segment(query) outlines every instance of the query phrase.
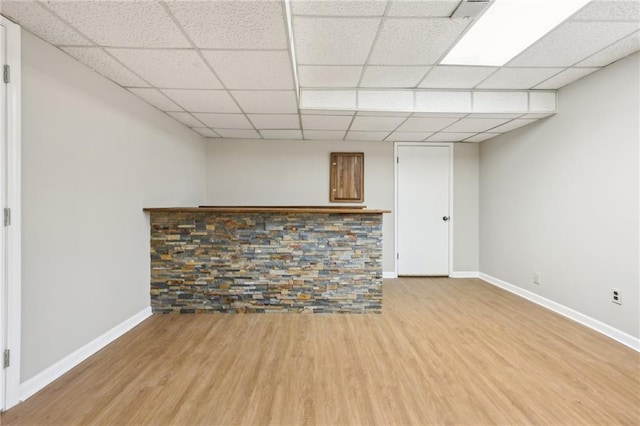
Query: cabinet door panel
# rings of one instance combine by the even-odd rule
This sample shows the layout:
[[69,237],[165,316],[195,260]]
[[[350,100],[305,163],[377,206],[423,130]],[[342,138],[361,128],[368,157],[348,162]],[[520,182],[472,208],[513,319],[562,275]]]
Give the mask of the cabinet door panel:
[[364,153],[331,153],[330,188],[330,202],[364,202]]

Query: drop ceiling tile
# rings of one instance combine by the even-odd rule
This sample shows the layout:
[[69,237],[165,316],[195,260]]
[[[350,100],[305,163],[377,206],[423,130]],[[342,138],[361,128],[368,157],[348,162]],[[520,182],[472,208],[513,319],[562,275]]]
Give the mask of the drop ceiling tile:
[[148,87],[149,85],[102,49],[97,47],[66,47],[62,49],[82,63],[88,66],[95,71],[122,86]]
[[261,139],[260,134],[255,130],[250,130],[228,129],[214,129],[214,131],[224,138],[228,138],[251,139]]
[[404,117],[366,117],[356,116],[352,124],[350,130],[361,131],[391,131],[398,127],[405,119]]
[[458,133],[446,132],[440,132],[431,136],[426,140],[429,142],[458,142],[466,139],[475,135],[477,132],[462,132]]
[[296,96],[294,91],[231,91],[232,94],[245,113],[297,113],[297,105]]
[[416,112],[412,114],[412,117],[433,118],[462,118],[468,115],[468,113],[448,113],[428,112]]
[[519,118],[521,118],[525,119],[532,118],[539,119],[548,117],[555,114],[556,113],[528,113],[530,114],[526,114]]
[[32,32],[52,44],[57,46],[74,45],[91,45],[92,43],[72,28],[67,25],[38,3],[34,2],[28,2],[23,0],[17,1],[8,1],[2,0],[1,7],[2,14],[10,18],[19,24],[24,28]]
[[400,126],[396,131],[407,132],[436,132],[441,130],[454,123],[459,119],[455,118],[417,118],[411,117]]
[[182,109],[158,90],[153,88],[129,88],[128,90],[137,96],[159,109],[163,111],[182,111]]
[[433,134],[430,132],[409,132],[397,131],[390,134],[386,139],[390,141],[422,141]]
[[472,20],[439,18],[427,19],[402,19],[386,18],[372,54],[369,63],[379,65],[431,65],[436,63]]
[[208,138],[219,138],[220,136],[209,128],[192,128],[192,129],[201,135]]
[[535,89],[558,89],[596,71],[600,68],[569,68],[564,71],[558,74],[536,86],[535,85]]
[[476,87],[483,89],[528,89],[533,87],[552,76],[563,70],[563,68],[502,68]]
[[288,45],[287,37],[285,31],[285,22],[281,2],[270,1],[172,1],[167,3],[168,7],[183,27],[186,32],[198,47],[203,48],[234,49],[286,49]]
[[187,111],[194,112],[234,113],[241,112],[231,97],[226,91],[220,90],[193,90],[171,89],[164,89],[162,92]]
[[304,139],[313,140],[343,140],[346,132],[344,131],[335,131],[313,130],[304,130]]
[[368,66],[365,70],[360,86],[361,87],[383,88],[387,87],[392,88],[414,88],[430,68],[429,67],[393,66]]
[[448,132],[483,132],[505,123],[510,120],[504,119],[485,119],[469,118],[465,118],[450,126],[445,130]]
[[502,112],[508,113],[521,112],[523,113],[528,111],[528,103],[527,92],[514,92],[489,91],[485,92],[474,92],[473,97],[474,107],[474,111],[479,112],[489,112],[493,113]]
[[132,49],[106,49],[128,67],[155,86],[159,88],[192,89],[219,89],[223,87],[218,80],[198,54],[193,50],[170,50],[166,49],[158,50]]
[[362,131],[349,131],[346,136],[346,140],[372,141],[383,141],[389,134],[389,132]]
[[301,108],[335,109],[348,110],[352,110],[356,109],[356,90],[307,90],[300,90],[301,102]]
[[386,16],[420,17],[450,17],[460,3],[460,0],[434,0],[426,1],[393,1]]
[[357,86],[363,67],[361,66],[312,66],[298,65],[298,76],[301,87],[331,88],[336,87],[353,88]]
[[352,122],[352,116],[340,116],[318,115],[308,115],[304,114],[301,115],[302,125],[305,130],[347,130]]
[[296,54],[298,64],[339,65],[361,65],[365,63],[378,28],[380,18],[325,18],[293,17],[293,30]]
[[319,115],[332,115],[349,116],[353,116],[355,113],[355,111],[345,111],[333,110],[311,109],[301,109],[299,110],[300,114]]
[[492,138],[501,135],[498,133],[480,133],[480,134],[473,136],[469,138],[465,139],[465,142],[481,142]]
[[366,1],[361,0],[353,1],[346,1],[342,0],[338,1],[316,0],[291,0],[291,10],[293,15],[330,16],[383,16],[388,2],[380,0]]
[[507,64],[508,66],[561,67],[570,66],[584,59],[603,48],[628,35],[638,29],[638,23],[630,22],[566,22],[558,27]]
[[254,128],[247,118],[242,114],[227,114],[205,113],[194,113],[193,115],[199,120],[206,125],[213,128],[240,129],[252,129]]
[[438,65],[431,68],[430,72],[418,87],[425,88],[471,89],[481,82],[498,69],[497,67],[454,66]]
[[467,118],[483,118],[487,119],[489,118],[508,119],[521,118],[524,114],[520,112],[518,113],[472,113],[467,115]]
[[300,129],[300,125],[299,116],[296,114],[250,114],[248,117],[254,125],[256,129]]
[[99,45],[114,47],[137,47],[188,48],[190,44],[161,5],[157,2],[143,1],[49,1],[44,3],[49,8]]
[[515,119],[495,128],[491,129],[491,132],[496,133],[505,133],[518,128],[526,126],[534,122],[539,121],[536,119]]
[[301,140],[303,139],[301,130],[259,130],[263,138],[268,139],[290,139]]
[[604,0],[596,0],[589,3],[574,15],[572,16],[571,20],[610,20],[614,21],[627,20],[640,20],[640,3],[636,1]]
[[529,111],[534,112],[555,112],[556,108],[556,101],[557,103],[556,93],[552,92],[529,92]]
[[372,90],[360,90],[358,93],[358,108],[361,109],[377,110],[394,111],[412,111],[414,108],[414,100],[412,91],[402,91],[382,90],[378,91]]
[[203,123],[200,122],[196,119],[190,114],[186,112],[170,112],[166,113],[178,121],[190,127],[203,127]]
[[367,117],[407,117],[411,115],[411,112],[399,112],[377,111],[358,111],[356,116]]
[[594,54],[594,55],[577,64],[578,67],[592,67],[605,66],[620,59],[640,50],[640,32],[635,32],[635,33]]
[[228,89],[293,89],[294,85],[291,62],[287,51],[202,51],[203,55],[213,68],[219,77]]
[[472,107],[471,96],[471,92],[461,91],[421,91],[416,93],[416,101],[415,110],[423,112],[470,112]]

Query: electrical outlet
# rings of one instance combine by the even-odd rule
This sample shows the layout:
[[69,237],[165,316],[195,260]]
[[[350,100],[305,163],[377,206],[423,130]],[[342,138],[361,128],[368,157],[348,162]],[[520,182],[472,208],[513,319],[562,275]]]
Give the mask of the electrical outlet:
[[533,272],[533,283],[537,285],[540,285],[540,273],[538,272]]
[[612,303],[620,305],[622,304],[621,291],[618,289],[611,289],[611,291]]

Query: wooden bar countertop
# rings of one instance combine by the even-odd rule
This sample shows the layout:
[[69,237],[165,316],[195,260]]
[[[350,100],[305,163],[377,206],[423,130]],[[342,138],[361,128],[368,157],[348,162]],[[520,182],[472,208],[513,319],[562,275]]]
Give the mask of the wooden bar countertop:
[[159,213],[168,213],[172,212],[177,213],[287,213],[324,213],[329,214],[333,213],[346,214],[376,214],[391,213],[391,210],[366,209],[366,206],[201,206],[199,207],[176,207],[154,208],[144,208],[144,212]]

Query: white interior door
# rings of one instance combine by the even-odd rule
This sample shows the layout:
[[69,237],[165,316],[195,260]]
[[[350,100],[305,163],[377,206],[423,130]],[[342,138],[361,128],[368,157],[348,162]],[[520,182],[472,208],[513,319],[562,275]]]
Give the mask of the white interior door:
[[[0,223],[0,351],[0,409],[8,409],[17,404],[20,396],[20,345],[21,289],[21,227],[20,222],[21,200],[21,120],[20,116],[21,106],[21,90],[20,27],[0,15],[0,176],[0,216],[6,213],[4,224]],[[5,81],[3,77],[4,65],[11,66],[10,73]],[[5,350],[7,367],[3,369],[5,358]]]
[[[0,228],[0,411],[6,407],[6,388],[7,384],[6,375],[6,370],[4,364],[4,352],[7,348],[7,337],[8,333],[7,326],[7,315],[8,311],[7,298],[8,293],[7,270],[7,247],[6,228],[3,224]],[[7,205],[7,108],[6,86],[3,81],[0,81],[0,212],[2,212]],[[3,68],[6,63],[6,28],[0,24],[0,67]]]
[[450,164],[450,146],[408,146],[398,145],[397,150],[397,187],[398,275],[411,276],[449,276],[449,248]]

